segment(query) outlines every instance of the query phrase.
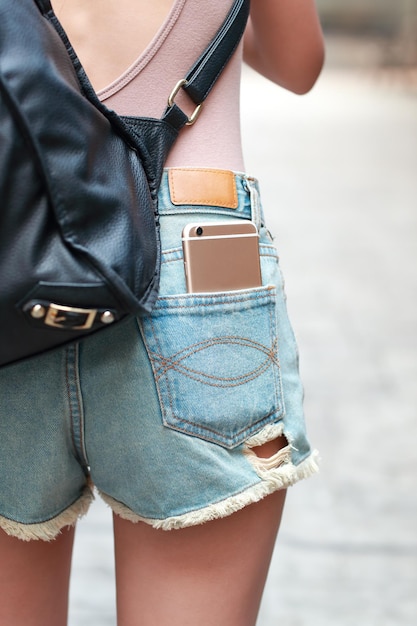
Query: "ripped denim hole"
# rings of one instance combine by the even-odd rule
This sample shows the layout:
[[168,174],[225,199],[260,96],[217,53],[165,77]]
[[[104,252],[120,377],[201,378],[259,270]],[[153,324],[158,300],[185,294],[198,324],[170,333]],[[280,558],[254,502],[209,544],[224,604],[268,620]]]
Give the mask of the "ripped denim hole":
[[251,446],[248,443],[246,448],[245,453],[254,466],[257,471],[266,471],[276,469],[286,463],[291,461],[290,451],[291,449],[286,438],[282,434],[274,439],[259,445]]

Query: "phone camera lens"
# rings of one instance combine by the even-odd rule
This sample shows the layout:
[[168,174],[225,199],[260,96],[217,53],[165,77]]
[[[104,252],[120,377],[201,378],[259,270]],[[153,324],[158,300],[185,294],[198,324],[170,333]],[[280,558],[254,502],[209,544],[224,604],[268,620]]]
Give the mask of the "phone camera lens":
[[203,233],[203,229],[202,227],[198,227],[197,226],[196,231],[197,236],[201,236]]

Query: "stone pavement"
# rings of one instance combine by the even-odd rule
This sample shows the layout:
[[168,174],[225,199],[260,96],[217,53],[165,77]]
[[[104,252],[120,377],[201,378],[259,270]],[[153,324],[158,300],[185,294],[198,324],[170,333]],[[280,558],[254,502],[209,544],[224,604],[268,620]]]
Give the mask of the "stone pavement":
[[[322,474],[291,488],[257,626],[416,626],[417,614],[417,326],[417,93],[403,73],[337,70],[330,65],[312,93],[301,98],[282,91],[248,71],[244,78],[242,110],[248,169],[260,178],[267,218],[276,238],[287,283],[288,305],[300,346],[310,438],[322,455]],[[109,510],[97,502],[87,518],[79,524],[72,580],[70,626],[115,626],[111,527]]]

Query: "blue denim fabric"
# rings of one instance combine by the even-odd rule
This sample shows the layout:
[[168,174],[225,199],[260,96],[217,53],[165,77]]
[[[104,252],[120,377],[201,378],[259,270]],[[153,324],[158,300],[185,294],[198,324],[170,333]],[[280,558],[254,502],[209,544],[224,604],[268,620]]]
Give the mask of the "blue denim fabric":
[[[160,296],[152,316],[126,321],[75,344],[0,370],[0,526],[11,534],[25,538],[50,538],[87,508],[93,484],[119,515],[134,520],[143,520],[159,528],[177,528],[198,523],[230,513],[312,473],[317,468],[306,437],[302,405],[303,391],[298,372],[298,353],[286,309],[283,285],[276,251],[264,222],[257,181],[243,174],[235,174],[238,208],[174,205],[169,196],[168,173],[164,172],[159,198],[163,255]],[[224,293],[186,294],[180,232],[198,216],[206,221],[253,219],[259,231],[263,287]],[[256,462],[250,448],[283,434],[289,443],[277,465],[267,468]]]

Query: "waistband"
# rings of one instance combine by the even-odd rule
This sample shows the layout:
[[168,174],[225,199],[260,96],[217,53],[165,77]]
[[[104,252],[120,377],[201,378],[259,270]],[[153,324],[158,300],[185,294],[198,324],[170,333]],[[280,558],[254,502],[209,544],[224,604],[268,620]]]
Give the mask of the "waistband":
[[217,169],[189,167],[185,168],[164,168],[159,194],[159,215],[174,215],[190,213],[210,213],[251,219],[257,224],[258,228],[263,224],[263,215],[260,201],[259,186],[257,179],[244,173]]

